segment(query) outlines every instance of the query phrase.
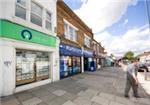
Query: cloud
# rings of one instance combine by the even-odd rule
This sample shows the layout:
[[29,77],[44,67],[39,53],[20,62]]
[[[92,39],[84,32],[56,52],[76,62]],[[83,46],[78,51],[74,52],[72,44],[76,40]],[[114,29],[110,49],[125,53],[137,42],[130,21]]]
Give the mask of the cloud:
[[117,37],[113,35],[112,35],[106,31],[102,33],[100,33],[96,35],[95,34],[95,39],[99,42],[101,42],[102,46],[104,46],[106,48],[107,52],[112,53],[119,56],[124,54],[125,52],[129,51],[133,51],[137,54],[145,51],[150,51],[150,40],[149,29],[148,25],[145,25],[145,26],[134,28],[129,30],[124,34],[118,37],[117,35]]
[[126,19],[123,24],[124,25],[126,25],[128,23],[128,19]]
[[94,33],[100,32],[101,31],[108,27],[109,27],[113,24],[120,20],[121,18],[127,10],[128,6],[135,5],[136,5],[137,1],[138,0],[114,0],[116,1],[112,0],[82,0],[83,4],[82,4],[81,8],[80,8],[76,10],[74,10],[75,13],[91,28],[92,28]]

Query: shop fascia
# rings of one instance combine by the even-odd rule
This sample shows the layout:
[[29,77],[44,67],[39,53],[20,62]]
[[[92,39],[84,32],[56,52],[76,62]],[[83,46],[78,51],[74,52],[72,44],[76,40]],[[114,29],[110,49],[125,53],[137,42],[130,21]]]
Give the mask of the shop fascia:
[[93,51],[83,50],[80,48],[69,45],[65,44],[60,44],[59,48],[60,46],[60,54],[69,55],[82,56],[93,57]]

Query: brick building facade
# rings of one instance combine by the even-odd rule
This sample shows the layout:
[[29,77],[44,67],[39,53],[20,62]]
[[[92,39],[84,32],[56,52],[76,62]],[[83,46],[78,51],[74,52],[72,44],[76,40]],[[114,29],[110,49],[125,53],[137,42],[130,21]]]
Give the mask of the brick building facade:
[[[92,44],[93,34],[91,29],[75,14],[62,0],[58,0],[57,3],[57,35],[60,39],[60,78],[62,78],[79,73],[83,72],[86,70],[90,70],[91,64],[91,63],[93,60],[93,49]],[[94,64],[93,67],[94,69]]]

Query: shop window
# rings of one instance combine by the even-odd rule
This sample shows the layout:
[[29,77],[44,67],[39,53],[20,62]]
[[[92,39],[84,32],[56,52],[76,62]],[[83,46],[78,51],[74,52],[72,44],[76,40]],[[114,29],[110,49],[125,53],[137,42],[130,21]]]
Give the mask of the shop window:
[[45,52],[31,51],[21,50],[17,50],[16,55],[16,84],[17,86],[27,84],[33,82],[42,80],[47,79],[49,78],[50,68],[49,53]]
[[81,73],[81,61],[80,57],[78,57],[72,56],[74,57],[68,56],[61,56],[60,59],[60,78],[68,77],[69,76],[79,73]]
[[33,1],[31,4],[31,22],[37,25],[42,26],[42,7],[41,7],[35,3]]
[[17,0],[16,3],[15,12],[15,16],[19,17],[23,19],[26,19],[26,0]]
[[52,17],[51,13],[47,12],[46,13],[46,24],[45,22],[46,26],[46,30],[47,29],[51,31],[52,29]]

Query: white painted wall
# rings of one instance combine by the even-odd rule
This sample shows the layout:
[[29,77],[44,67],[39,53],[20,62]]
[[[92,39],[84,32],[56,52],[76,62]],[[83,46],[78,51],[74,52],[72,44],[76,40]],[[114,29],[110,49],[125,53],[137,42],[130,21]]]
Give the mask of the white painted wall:
[[13,14],[14,16],[15,8],[15,0],[0,0],[0,19],[5,19],[12,20]]
[[[56,36],[55,30],[54,30],[56,26],[56,1],[58,0],[33,0],[34,1],[38,3],[38,4],[42,6],[51,13],[52,13],[52,26],[53,30],[51,31],[48,30],[43,27],[41,27],[30,22],[30,17],[27,16],[28,20],[25,20],[15,16],[15,4],[16,0],[0,0],[0,19],[4,19],[9,20],[15,23],[17,23],[30,28],[40,31],[47,34]],[[30,4],[32,2],[30,2],[26,5],[30,6],[32,4]],[[30,12],[30,10],[26,10],[28,11],[29,14]],[[25,0],[27,1],[31,1],[31,0]]]
[[14,62],[15,64],[14,59],[15,61],[14,56],[14,51],[15,51],[13,47],[11,46],[1,46],[2,50],[3,48],[2,53],[2,70],[3,78],[3,82],[2,87],[3,85],[3,91],[2,95],[7,95],[12,94],[13,90],[14,92],[15,82],[15,75]]

